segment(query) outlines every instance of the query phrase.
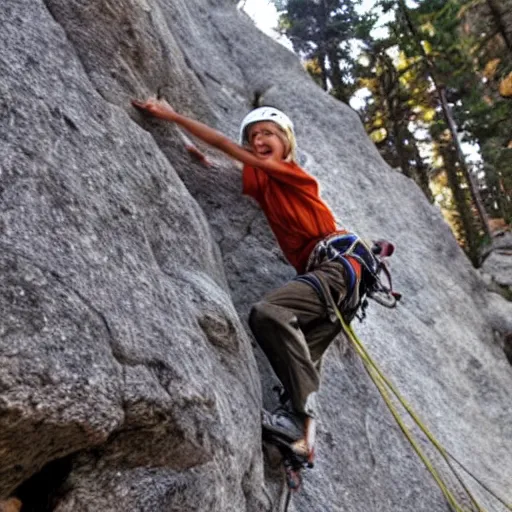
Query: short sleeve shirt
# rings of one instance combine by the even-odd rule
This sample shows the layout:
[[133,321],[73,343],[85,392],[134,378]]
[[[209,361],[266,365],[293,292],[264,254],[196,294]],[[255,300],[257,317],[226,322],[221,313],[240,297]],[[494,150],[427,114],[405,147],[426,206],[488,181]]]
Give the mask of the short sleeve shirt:
[[332,212],[319,195],[319,186],[316,179],[294,163],[284,163],[282,171],[270,171],[245,165],[243,171],[243,193],[252,197],[258,202],[265,214],[272,230],[286,258],[295,268],[299,274],[304,273],[308,258],[315,245],[322,239],[336,231],[336,222]]

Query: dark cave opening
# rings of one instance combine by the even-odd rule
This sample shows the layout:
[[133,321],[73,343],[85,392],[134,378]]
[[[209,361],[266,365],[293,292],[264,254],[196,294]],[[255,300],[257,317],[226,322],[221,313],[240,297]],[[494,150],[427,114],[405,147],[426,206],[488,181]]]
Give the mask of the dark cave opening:
[[65,493],[67,487],[66,482],[72,468],[72,456],[66,457],[54,460],[45,465],[41,470],[33,475],[19,486],[13,494],[16,497],[22,502],[21,512],[49,512],[53,511],[59,501]]

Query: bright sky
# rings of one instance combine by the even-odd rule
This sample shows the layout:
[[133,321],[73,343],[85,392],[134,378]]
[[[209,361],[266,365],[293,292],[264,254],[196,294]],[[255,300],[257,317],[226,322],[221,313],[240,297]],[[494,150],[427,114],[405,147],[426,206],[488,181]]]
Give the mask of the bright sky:
[[277,12],[275,7],[270,0],[242,0],[238,2],[238,8],[243,8],[246,13],[253,19],[258,27],[264,32],[272,36],[272,30],[277,26]]
[[[271,0],[243,0],[238,3],[239,8],[243,6],[244,11],[253,19],[258,27],[264,32],[271,36],[275,36],[275,29],[277,25],[277,12],[275,7]],[[358,10],[362,12],[368,11],[374,5],[374,0],[364,0]]]

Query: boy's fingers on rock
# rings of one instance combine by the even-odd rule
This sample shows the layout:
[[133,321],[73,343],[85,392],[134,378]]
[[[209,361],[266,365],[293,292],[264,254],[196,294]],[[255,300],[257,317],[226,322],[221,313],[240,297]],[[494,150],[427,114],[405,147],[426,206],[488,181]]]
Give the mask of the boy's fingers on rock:
[[131,99],[131,104],[135,107],[141,109],[145,109],[147,105],[147,102],[143,102],[138,100],[133,99],[132,101]]
[[158,109],[156,105],[150,101],[146,101],[142,102],[136,100],[132,100],[132,105],[137,109],[143,113],[153,114],[157,113]]

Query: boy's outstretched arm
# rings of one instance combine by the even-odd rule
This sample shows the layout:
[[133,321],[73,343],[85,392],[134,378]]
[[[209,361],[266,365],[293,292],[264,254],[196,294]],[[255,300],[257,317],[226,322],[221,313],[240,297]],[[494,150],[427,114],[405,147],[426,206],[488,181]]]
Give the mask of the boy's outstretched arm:
[[133,100],[132,103],[134,107],[157,118],[176,123],[181,126],[190,133],[210,145],[222,151],[233,158],[245,164],[266,169],[276,172],[282,171],[285,166],[279,162],[262,160],[256,157],[249,151],[232,141],[226,136],[201,122],[195,120],[178,113],[164,100],[159,100],[154,98],[150,98],[144,101]]

